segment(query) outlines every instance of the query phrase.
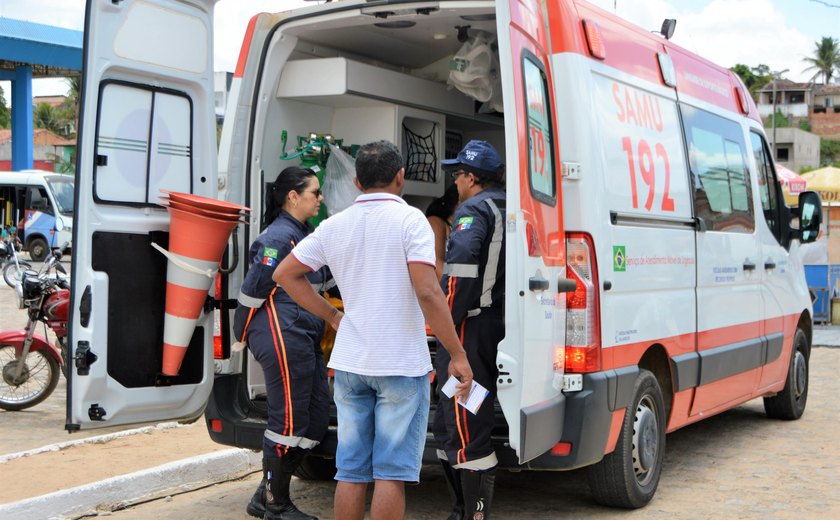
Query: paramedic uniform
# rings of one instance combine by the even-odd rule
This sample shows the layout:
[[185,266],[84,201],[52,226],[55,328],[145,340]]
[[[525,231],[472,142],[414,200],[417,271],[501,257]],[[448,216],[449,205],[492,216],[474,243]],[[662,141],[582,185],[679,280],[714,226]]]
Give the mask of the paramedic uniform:
[[[320,443],[328,428],[330,400],[325,366],[320,342],[324,331],[324,321],[298,306],[284,290],[273,282],[272,275],[277,266],[300,240],[312,232],[312,226],[299,221],[282,210],[279,215],[254,242],[249,251],[250,267],[243,282],[234,317],[234,337],[246,344],[262,367],[265,376],[268,410],[268,422],[263,441],[263,450],[265,458],[280,458],[291,448],[309,449]],[[328,289],[332,281],[327,268],[306,275],[318,293]]]
[[[505,192],[499,187],[490,187],[463,202],[456,211],[446,253],[442,283],[451,311],[456,330],[459,334],[473,372],[474,380],[484,386],[490,392],[475,415],[440,392],[433,429],[438,445],[445,453],[450,465],[457,469],[483,470],[496,467],[497,461],[491,442],[491,433],[494,423],[494,405],[498,371],[496,365],[497,344],[504,338],[504,278],[505,274],[504,237]],[[438,381],[442,384],[448,379],[449,354],[442,346],[438,345],[435,361]]]

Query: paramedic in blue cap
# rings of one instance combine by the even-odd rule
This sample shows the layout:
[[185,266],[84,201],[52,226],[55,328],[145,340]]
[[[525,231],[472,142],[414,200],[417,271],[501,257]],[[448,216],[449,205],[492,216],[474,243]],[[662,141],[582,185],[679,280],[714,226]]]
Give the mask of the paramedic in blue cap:
[[[296,244],[314,230],[307,220],[317,215],[323,198],[318,179],[314,170],[293,166],[284,169],[267,189],[263,229],[249,249],[250,264],[238,298],[239,304],[234,315],[234,335],[240,343],[245,343],[261,366],[264,374],[267,398],[268,420],[263,439],[263,479],[246,509],[249,515],[269,520],[280,519],[309,520],[317,519],[298,510],[290,498],[290,479],[309,450],[320,443],[328,428],[330,399],[326,369],[320,344],[324,329],[324,321],[298,306],[286,292],[271,279],[274,270]],[[309,282],[321,291],[329,290],[335,283],[326,267],[308,275]]]
[[[454,215],[445,259],[442,286],[448,300],[455,325],[474,373],[474,379],[490,392],[474,415],[438,389],[439,398],[433,429],[438,445],[438,452],[454,502],[450,520],[489,518],[497,460],[491,441],[491,433],[494,423],[495,382],[498,374],[496,364],[497,345],[504,337],[505,216],[504,165],[497,151],[486,141],[472,140],[461,150],[456,158],[442,161],[443,167],[452,177],[461,203]],[[437,380],[441,386],[448,378],[447,370],[449,358],[445,349],[438,347],[436,357]]]

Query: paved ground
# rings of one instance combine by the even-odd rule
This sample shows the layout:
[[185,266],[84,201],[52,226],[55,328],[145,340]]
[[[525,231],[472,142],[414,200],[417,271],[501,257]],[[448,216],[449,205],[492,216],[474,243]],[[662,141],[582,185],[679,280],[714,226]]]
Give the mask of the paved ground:
[[[802,420],[790,423],[766,420],[759,400],[669,435],[665,474],[655,501],[643,511],[621,515],[644,517],[840,518],[840,450],[834,441],[840,402],[836,397],[840,392],[840,349],[815,348],[812,358],[811,389],[807,413]],[[25,412],[0,412],[0,505],[75,487],[177,461],[194,455],[209,459],[227,454],[227,448],[210,442],[202,420],[191,426],[167,425],[111,440],[59,449],[63,443],[127,429],[120,427],[71,434],[64,433],[65,383],[62,379],[55,393],[45,402]],[[595,518],[620,514],[591,504],[582,471],[567,473],[504,473],[500,475],[496,518],[543,518],[564,515]],[[230,466],[232,470],[243,469],[243,480],[208,487],[166,500],[156,500],[113,514],[125,518],[245,518],[242,508],[259,479],[247,462]],[[448,505],[442,476],[437,468],[426,468],[421,486],[409,488],[409,518],[428,519],[439,518]],[[301,507],[325,518],[332,517],[333,483],[294,481],[293,487]],[[10,288],[0,287],[0,330],[23,326],[25,315],[15,308]],[[814,344],[840,346],[840,326],[816,328]],[[55,450],[24,457],[9,458],[9,454],[33,450],[52,444]],[[130,486],[120,491],[125,496],[132,494]]]

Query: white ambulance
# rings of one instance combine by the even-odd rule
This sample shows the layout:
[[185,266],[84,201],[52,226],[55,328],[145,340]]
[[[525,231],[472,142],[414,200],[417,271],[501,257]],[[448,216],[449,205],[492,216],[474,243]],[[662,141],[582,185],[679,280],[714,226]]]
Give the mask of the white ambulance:
[[[210,435],[220,443],[260,449],[266,415],[261,369],[246,353],[231,351],[231,315],[246,268],[247,247],[258,233],[264,185],[302,158],[290,158],[322,138],[349,145],[389,138],[403,149],[409,175],[404,199],[422,209],[448,185],[438,163],[471,139],[486,139],[503,154],[507,167],[505,340],[498,346],[498,424],[493,434],[502,468],[564,470],[589,466],[591,492],[600,503],[640,508],[651,499],[660,480],[666,433],[761,396],[769,416],[795,420],[803,413],[807,396],[813,310],[796,247],[815,238],[821,219],[820,200],[814,193],[801,194],[798,208],[786,208],[757,109],[737,76],[671,43],[666,37],[634,26],[581,0],[344,0],[251,19],[233,81],[218,156],[213,105],[213,0],[90,0],[88,5],[77,191],[71,341],[74,363],[68,383],[68,431],[164,419],[194,420],[204,412]],[[167,260],[149,244],[167,245],[169,223],[160,188],[220,198],[254,208],[250,222],[234,233],[177,378],[160,377]],[[336,441],[334,428],[301,470],[303,476],[328,478]],[[432,441],[428,442],[427,459],[435,460]]]

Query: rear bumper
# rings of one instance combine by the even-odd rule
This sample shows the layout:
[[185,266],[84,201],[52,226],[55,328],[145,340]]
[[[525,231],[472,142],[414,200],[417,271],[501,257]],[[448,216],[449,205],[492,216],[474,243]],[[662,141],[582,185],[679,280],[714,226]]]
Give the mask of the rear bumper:
[[[583,375],[583,391],[565,394],[565,399],[556,400],[551,406],[563,406],[555,415],[562,417],[562,434],[559,441],[572,444],[568,455],[560,456],[547,452],[522,465],[518,464],[518,457],[509,444],[507,423],[497,406],[496,423],[492,438],[500,468],[510,469],[559,470],[571,470],[596,463],[603,458],[610,432],[613,411],[629,406],[632,399],[632,386],[639,371],[635,366]],[[244,395],[240,387],[245,378],[237,375],[217,376],[205,412],[205,419],[210,436],[216,443],[261,451],[266,415],[245,399],[233,397]],[[312,450],[312,454],[330,458],[334,457],[337,446],[337,434],[333,424],[321,444]],[[437,445],[430,431],[434,413],[433,409],[429,419],[430,426],[422,462],[429,464],[438,464]]]

